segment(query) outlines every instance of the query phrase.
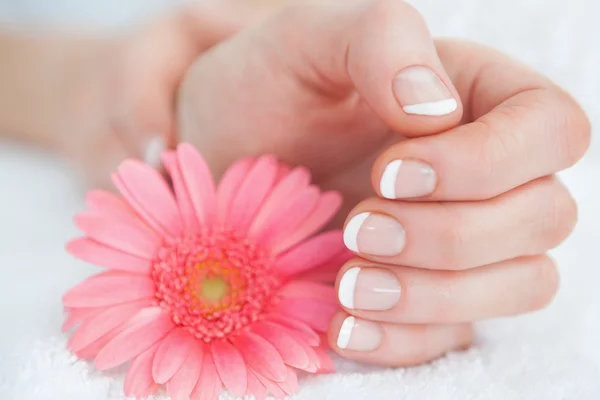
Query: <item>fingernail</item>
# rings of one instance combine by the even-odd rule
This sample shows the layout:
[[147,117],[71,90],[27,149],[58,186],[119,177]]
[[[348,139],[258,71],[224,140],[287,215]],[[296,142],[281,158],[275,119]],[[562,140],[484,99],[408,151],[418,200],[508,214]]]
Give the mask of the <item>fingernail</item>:
[[401,287],[396,276],[388,270],[379,268],[367,268],[353,267],[344,273],[340,281],[338,292],[338,297],[341,304],[346,308],[351,309],[380,311],[392,309],[398,302],[401,294]]
[[412,160],[395,160],[388,164],[385,169],[380,182],[380,191],[382,196],[388,199],[408,198],[424,196],[433,192],[437,183],[437,177],[435,172],[429,164],[420,161]]
[[145,163],[151,166],[156,168],[161,165],[161,153],[165,150],[166,146],[164,139],[160,136],[155,136],[146,143],[143,153],[143,159]]
[[343,322],[338,335],[337,345],[340,349],[344,349],[358,351],[372,351],[377,349],[381,344],[383,333],[380,325],[376,323],[349,316]]
[[356,215],[349,221],[344,230],[344,242],[347,248],[352,251],[367,254],[381,256],[391,256],[399,254],[403,250],[405,243],[405,231],[401,224],[393,218],[382,214],[375,214],[367,212]]
[[392,82],[392,89],[397,100],[407,114],[412,114],[434,116],[439,116],[449,114],[453,112],[457,109],[457,102],[452,96],[448,89],[437,75],[430,69],[424,66],[410,66],[399,72]]

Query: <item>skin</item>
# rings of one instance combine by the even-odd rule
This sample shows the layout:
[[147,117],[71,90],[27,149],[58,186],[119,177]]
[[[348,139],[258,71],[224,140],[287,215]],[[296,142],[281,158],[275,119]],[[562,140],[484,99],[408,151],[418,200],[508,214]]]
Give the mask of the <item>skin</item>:
[[[389,0],[354,0],[350,1],[299,1],[274,9],[266,7],[249,19],[226,12],[209,27],[182,31],[170,19],[122,42],[117,53],[105,46],[102,51],[120,55],[116,60],[127,60],[118,71],[96,63],[96,71],[121,79],[125,93],[106,91],[109,80],[97,80],[100,89],[89,90],[72,83],[72,94],[107,93],[98,97],[105,108],[83,107],[84,111],[63,120],[83,124],[85,113],[94,110],[99,121],[114,129],[90,129],[89,123],[79,130],[81,138],[61,139],[56,146],[76,158],[96,183],[102,181],[118,161],[127,156],[140,156],[148,139],[160,133],[171,143],[186,141],[198,146],[217,175],[237,158],[251,154],[274,153],[283,161],[309,167],[318,186],[343,192],[345,206],[334,225],[341,226],[355,215],[367,211],[391,215],[403,224],[408,242],[398,256],[380,257],[359,254],[339,271],[336,288],[343,273],[354,265],[391,270],[404,288],[398,305],[387,311],[341,310],[331,323],[329,337],[332,348],[345,358],[382,365],[399,366],[418,364],[471,344],[473,321],[534,311],[550,303],[558,287],[557,267],[545,253],[563,241],[574,227],[578,213],[573,199],[554,174],[574,164],[586,151],[590,138],[589,122],[580,107],[568,94],[544,77],[495,50],[470,42],[432,39],[420,14],[406,3]],[[458,110],[443,117],[406,115],[390,91],[395,73],[410,65],[424,65],[435,71],[459,102]],[[434,192],[425,197],[406,200],[388,200],[379,195],[379,180],[388,161],[408,158],[426,161],[436,172],[438,181]],[[364,353],[337,348],[336,340],[343,320],[350,315],[379,324],[384,337],[378,349]],[[173,48],[184,49],[167,64],[165,55]],[[157,44],[150,52],[144,44],[151,40]],[[177,65],[176,71],[165,72],[167,65]],[[409,36],[411,40],[381,40]],[[193,47],[182,43],[204,43]]]
[[[449,351],[467,346],[473,341],[471,322],[492,317],[520,314],[542,308],[552,300],[558,287],[557,267],[545,253],[563,241],[574,227],[578,210],[568,191],[552,174],[573,165],[588,148],[590,130],[587,118],[572,98],[546,78],[490,48],[462,41],[433,41],[417,11],[401,1],[358,1],[342,3],[302,2],[288,6],[255,29],[244,31],[200,57],[186,75],[180,94],[180,139],[198,145],[216,171],[222,171],[231,161],[245,154],[275,153],[287,163],[309,165],[319,186],[340,190],[346,199],[340,222],[365,211],[391,215],[403,223],[408,244],[397,257],[375,257],[360,253],[339,271],[336,286],[344,272],[355,265],[389,269],[397,276],[405,292],[397,306],[388,311],[362,311],[343,309],[332,321],[329,334],[330,346],[342,356],[363,362],[393,366],[413,365],[434,359]],[[390,85],[396,73],[408,65],[426,65],[433,69],[463,102],[456,112],[440,117],[406,115],[391,94]],[[379,180],[388,161],[407,158],[425,161],[435,169],[439,180],[434,192],[422,198],[390,201],[379,196]],[[378,349],[368,352],[349,351],[336,347],[341,323],[349,315],[380,323],[384,338]],[[412,43],[380,41],[381,37],[411,35]]]

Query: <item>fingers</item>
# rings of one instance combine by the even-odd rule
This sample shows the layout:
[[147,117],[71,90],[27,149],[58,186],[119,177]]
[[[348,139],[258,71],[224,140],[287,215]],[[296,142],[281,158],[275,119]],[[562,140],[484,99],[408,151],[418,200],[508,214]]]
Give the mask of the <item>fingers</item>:
[[369,321],[340,312],[333,318],[330,328],[328,337],[331,348],[344,357],[365,363],[397,367],[414,365],[430,361],[443,355],[448,352],[465,348],[469,346],[473,339],[472,327],[468,324],[446,325],[398,325]]
[[368,320],[410,324],[471,322],[482,319],[519,314],[540,309],[547,305],[554,297],[558,288],[558,274],[554,262],[547,255],[518,258],[474,269],[462,271],[439,271],[377,264],[355,259],[346,264],[339,273],[336,287],[339,299],[347,312],[357,317]]
[[543,77],[503,55],[483,47],[461,43],[441,42],[438,46],[445,66],[450,72],[464,101],[469,103],[466,118],[467,123],[442,134],[400,142],[384,152],[375,164],[372,179],[374,188],[381,196],[392,199],[422,197],[428,200],[478,200],[491,198],[534,179],[553,174],[572,165],[581,158],[589,146],[590,136],[589,122],[582,110],[571,98]]
[[432,269],[454,270],[471,268],[521,256],[542,253],[556,246],[570,234],[577,220],[577,207],[567,190],[559,181],[553,178],[542,178],[490,200],[475,202],[433,203],[400,202],[376,198],[369,199],[361,203],[351,212],[344,229],[344,241],[349,249],[367,259],[384,263]]
[[511,315],[537,310],[545,306],[553,299],[558,287],[558,275],[554,262],[548,257],[543,255],[521,258],[466,271],[436,271],[369,263],[359,259],[350,260],[340,271],[336,284],[339,300],[345,309],[334,317],[329,330],[329,341],[332,349],[347,358],[380,365],[397,366],[414,365],[434,359],[449,351],[465,348],[472,343],[472,328],[467,322],[487,318]]
[[234,10],[232,1],[219,4],[209,2],[181,9],[151,24],[122,44],[109,79],[110,92],[105,93],[111,126],[128,150],[129,155],[142,158],[151,165],[159,166],[161,149],[176,144],[175,99],[179,84],[188,68],[197,56],[207,49],[231,35],[243,27],[259,19],[262,13],[256,12],[243,16]]
[[109,81],[110,90],[105,94],[111,126],[128,150],[130,156],[139,157],[156,166],[161,160],[155,155],[160,153],[160,147],[164,148],[174,135],[174,98],[178,81],[195,54],[195,47],[190,37],[184,36],[182,29],[174,26],[176,17],[170,16],[153,23],[120,45],[110,72]]
[[287,8],[271,23],[274,27],[273,37],[279,38],[276,45],[282,48],[292,46],[298,49],[288,62],[301,79],[320,91],[332,96],[347,95],[348,91],[356,89],[371,108],[390,128],[406,136],[417,136],[435,133],[455,125],[460,121],[462,107],[458,96],[437,55],[436,50],[426,24],[420,14],[405,2],[393,0],[356,0],[352,2],[304,2]]

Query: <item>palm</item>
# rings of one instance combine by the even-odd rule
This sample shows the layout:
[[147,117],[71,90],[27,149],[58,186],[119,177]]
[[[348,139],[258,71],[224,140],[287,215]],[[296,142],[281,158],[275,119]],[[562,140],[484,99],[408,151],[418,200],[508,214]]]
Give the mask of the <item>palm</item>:
[[383,149],[399,138],[390,131],[354,91],[338,94],[330,94],[311,83],[301,80],[294,72],[284,67],[285,60],[270,57],[266,54],[257,54],[255,49],[246,48],[252,57],[246,65],[239,65],[232,61],[231,54],[237,46],[232,40],[201,57],[192,68],[182,87],[180,99],[180,140],[196,144],[216,173],[220,174],[233,161],[243,156],[270,153],[293,165],[304,165],[310,169],[317,184],[326,189],[337,189],[344,195],[346,212],[361,200],[373,194],[370,178],[371,165]]

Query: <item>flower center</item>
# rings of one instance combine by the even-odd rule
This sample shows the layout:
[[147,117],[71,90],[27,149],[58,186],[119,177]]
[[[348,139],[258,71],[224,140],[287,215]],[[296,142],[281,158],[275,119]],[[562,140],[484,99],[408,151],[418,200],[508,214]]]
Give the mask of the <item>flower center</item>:
[[253,242],[239,236],[233,231],[217,231],[194,236],[180,238],[163,246],[154,262],[152,275],[156,285],[156,299],[159,305],[172,316],[173,321],[178,325],[185,328],[196,337],[207,342],[234,334],[243,328],[259,319],[264,309],[272,300],[273,294],[281,283],[270,272],[273,261],[269,253],[259,247]]
[[212,278],[205,278],[198,284],[199,288],[197,288],[199,297],[205,299],[209,302],[216,302],[224,298],[227,294],[229,290],[229,285],[227,281],[220,277],[214,277]]

